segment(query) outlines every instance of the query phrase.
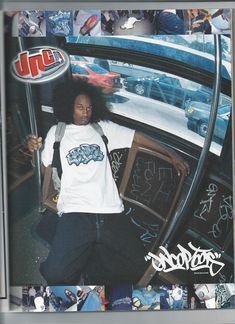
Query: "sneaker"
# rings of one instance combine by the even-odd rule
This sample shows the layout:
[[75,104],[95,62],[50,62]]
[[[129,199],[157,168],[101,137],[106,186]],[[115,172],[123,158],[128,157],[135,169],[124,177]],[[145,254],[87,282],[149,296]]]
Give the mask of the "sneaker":
[[80,34],[84,36],[88,34],[89,35],[90,35],[90,31],[98,24],[99,20],[97,15],[93,15],[91,16],[86,20],[84,24],[81,28],[80,30]]

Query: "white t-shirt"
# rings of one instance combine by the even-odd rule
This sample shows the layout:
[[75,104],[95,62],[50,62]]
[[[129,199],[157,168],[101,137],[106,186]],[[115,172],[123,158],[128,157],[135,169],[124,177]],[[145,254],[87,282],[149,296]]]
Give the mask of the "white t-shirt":
[[[60,144],[60,155],[63,173],[61,179],[61,190],[57,205],[58,214],[73,212],[102,213],[118,213],[122,212],[124,208],[114,181],[104,142],[99,134],[89,124],[84,126],[70,124],[66,126],[65,133]],[[108,146],[109,152],[115,149],[131,147],[135,131],[109,121],[101,121],[99,123],[108,139]],[[56,125],[49,130],[45,140],[45,145],[42,154],[42,161],[45,166],[52,164],[53,152],[53,146],[55,139],[55,135]]]

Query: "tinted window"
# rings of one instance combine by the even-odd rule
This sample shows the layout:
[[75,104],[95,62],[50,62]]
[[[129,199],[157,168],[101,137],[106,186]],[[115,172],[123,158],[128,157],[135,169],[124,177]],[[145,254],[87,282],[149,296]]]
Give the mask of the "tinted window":
[[[109,99],[113,113],[126,117],[151,126],[182,138],[182,139],[202,147],[206,136],[213,94],[213,89],[202,83],[206,76],[200,81],[196,82],[191,80],[192,74],[184,74],[188,77],[181,77],[176,71],[166,72],[164,64],[162,66],[156,63],[156,68],[149,68],[145,66],[146,61],[142,60],[143,64],[135,64],[130,60],[126,62],[110,60],[104,54],[102,58],[107,61],[109,66],[110,72],[115,72],[121,75],[122,88]],[[160,38],[138,37],[100,37],[85,39],[80,37],[75,39],[68,38],[69,41],[77,41],[83,43],[99,45],[120,47],[119,53],[124,48],[136,51],[147,52],[161,57],[165,56],[179,62],[178,66],[183,63],[189,65],[194,65],[192,72],[194,69],[197,77],[196,67],[209,71],[214,74],[214,56],[207,51],[209,48],[214,50],[214,38],[212,34],[204,37],[200,35],[189,36],[191,37],[184,36],[174,37],[174,43],[170,43],[171,37]],[[224,138],[225,138],[228,125],[228,119],[223,124],[219,112],[215,126],[213,141],[210,150],[215,154],[220,155]],[[231,69],[230,58],[230,45],[227,39],[225,41],[222,36],[223,41],[226,42],[225,53],[223,47],[223,67],[222,72],[224,77],[230,78]],[[219,100],[219,106],[226,105],[231,109],[231,97],[221,93]],[[199,113],[201,106],[206,113]],[[87,58],[92,64],[95,58]],[[147,62],[154,66],[154,58],[152,62]],[[116,48],[112,50],[116,53]],[[110,54],[111,49],[107,50]]]
[[[166,35],[147,36],[143,37],[136,36],[118,37],[113,36],[111,37],[67,37],[67,42],[99,45],[111,47],[124,48],[133,51],[148,53],[162,57],[164,57],[186,63],[213,73],[215,68],[214,55],[214,40],[213,35],[199,35],[195,34],[193,35],[182,35],[175,37],[170,37]],[[222,36],[223,59],[222,66],[222,76],[227,79],[231,80],[230,45],[230,40],[228,37]]]
[[82,74],[86,75],[90,74],[87,72],[87,70],[76,64],[71,64],[71,69],[72,73]]
[[95,64],[89,64],[88,66],[92,71],[100,74],[104,74],[108,73],[108,71],[99,66]]

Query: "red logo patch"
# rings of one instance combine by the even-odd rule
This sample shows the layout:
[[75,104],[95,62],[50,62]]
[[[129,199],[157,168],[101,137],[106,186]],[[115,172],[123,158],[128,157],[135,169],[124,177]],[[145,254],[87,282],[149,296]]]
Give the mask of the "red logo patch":
[[45,82],[53,79],[57,77],[65,72],[69,66],[69,57],[65,52],[60,49],[45,47],[39,48],[33,48],[22,52],[18,54],[16,58],[12,61],[11,66],[11,71],[13,76],[18,80],[23,82],[38,83]]

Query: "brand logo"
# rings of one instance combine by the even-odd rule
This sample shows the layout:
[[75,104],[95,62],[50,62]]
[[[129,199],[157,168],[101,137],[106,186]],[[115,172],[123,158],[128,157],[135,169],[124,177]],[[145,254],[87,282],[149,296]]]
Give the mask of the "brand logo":
[[215,252],[213,252],[212,249],[202,249],[199,247],[194,247],[190,241],[188,245],[191,250],[188,250],[179,244],[177,246],[180,252],[176,255],[167,251],[167,249],[162,246],[159,247],[160,253],[156,255],[150,252],[145,257],[145,261],[152,260],[152,264],[153,268],[157,271],[170,272],[176,270],[186,270],[197,271],[203,269],[209,269],[209,272],[212,277],[216,275],[225,265],[225,264],[216,260],[220,258],[222,254]]
[[14,59],[11,64],[11,72],[14,77],[18,80],[23,82],[36,83],[40,83],[52,80],[63,74],[67,70],[69,66],[69,57],[65,52],[60,49],[49,47],[35,47],[19,53]]

